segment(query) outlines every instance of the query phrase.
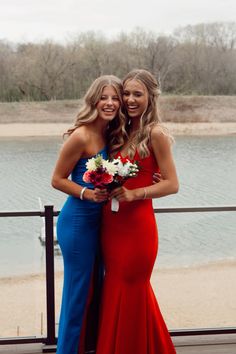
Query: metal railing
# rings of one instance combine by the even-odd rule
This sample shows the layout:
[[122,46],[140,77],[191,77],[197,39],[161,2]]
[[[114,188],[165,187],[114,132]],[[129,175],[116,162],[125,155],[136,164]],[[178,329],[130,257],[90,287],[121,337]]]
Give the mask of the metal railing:
[[[46,263],[46,289],[47,321],[47,337],[27,337],[17,338],[13,337],[9,338],[0,338],[0,345],[12,344],[35,343],[45,343],[45,351],[50,352],[50,347],[52,346],[51,351],[55,351],[55,346],[57,342],[55,331],[55,307],[54,264],[54,235],[53,218],[59,215],[59,211],[54,211],[53,205],[44,206],[44,211],[8,211],[0,212],[0,217],[30,217],[37,216],[45,218],[45,231]],[[165,207],[154,209],[154,213],[164,213],[211,212],[236,212],[236,206],[210,206],[188,207],[175,207],[171,208]],[[209,335],[222,334],[236,334],[236,327],[223,327],[221,328],[208,328],[186,329],[182,329],[170,331],[171,336]]]

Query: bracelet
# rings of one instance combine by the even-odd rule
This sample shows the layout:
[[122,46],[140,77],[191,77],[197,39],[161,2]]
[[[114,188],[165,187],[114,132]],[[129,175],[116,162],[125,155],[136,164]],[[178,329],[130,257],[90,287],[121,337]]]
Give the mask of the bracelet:
[[145,187],[143,188],[144,190],[143,200],[146,199],[147,195],[147,191]]
[[84,193],[87,188],[88,187],[83,187],[80,192],[80,199],[83,200],[84,198],[83,197]]

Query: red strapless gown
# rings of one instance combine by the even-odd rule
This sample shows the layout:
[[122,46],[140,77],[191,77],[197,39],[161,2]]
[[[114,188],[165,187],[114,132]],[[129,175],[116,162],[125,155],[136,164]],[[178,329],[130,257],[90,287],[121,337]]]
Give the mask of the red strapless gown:
[[[120,202],[119,212],[111,212],[111,204],[107,203],[104,208],[101,237],[101,241],[105,267],[105,275],[102,300],[98,342],[96,354],[172,354],[176,353],[158,305],[150,283],[150,279],[157,253],[158,243],[158,234],[151,200],[141,200],[133,202]],[[141,159],[136,152],[135,160],[139,162],[140,170],[137,177],[128,179],[124,185],[128,190],[151,185],[153,180],[153,172],[159,170],[154,156],[151,152],[149,157]]]

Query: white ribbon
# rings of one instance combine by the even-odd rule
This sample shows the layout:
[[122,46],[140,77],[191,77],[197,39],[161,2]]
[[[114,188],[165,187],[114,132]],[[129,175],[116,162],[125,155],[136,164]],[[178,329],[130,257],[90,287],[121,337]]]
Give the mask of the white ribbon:
[[116,198],[112,198],[111,203],[111,210],[114,212],[118,212],[119,208],[119,202]]

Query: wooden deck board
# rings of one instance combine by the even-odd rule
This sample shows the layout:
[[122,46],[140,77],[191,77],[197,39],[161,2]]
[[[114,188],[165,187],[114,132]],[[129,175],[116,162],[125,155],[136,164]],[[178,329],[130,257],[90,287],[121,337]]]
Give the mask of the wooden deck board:
[[[236,344],[226,344],[222,345],[194,346],[179,347],[175,348],[177,349],[177,354],[236,354]],[[38,351],[39,349],[29,351],[27,347],[25,350],[22,348],[0,348],[0,353],[3,354],[42,354],[42,351]]]
[[[193,346],[178,347],[176,348],[177,350],[177,354],[236,354],[236,344],[225,344],[221,345]],[[23,348],[23,345],[21,345],[21,348],[14,346],[4,346],[0,347],[0,353],[3,354],[42,354],[42,351],[40,351],[40,348],[31,348],[29,351],[29,348]]]
[[223,345],[217,344],[219,345],[206,345],[200,346],[202,345],[195,346],[177,347],[177,354],[236,354],[236,344],[221,344]]
[[[174,343],[176,348],[177,354],[236,354],[236,335],[216,335],[212,336],[203,336],[181,337],[177,337],[173,338]],[[7,345],[0,345],[0,354],[41,354],[42,352],[43,345],[39,343],[35,344],[29,344]]]

